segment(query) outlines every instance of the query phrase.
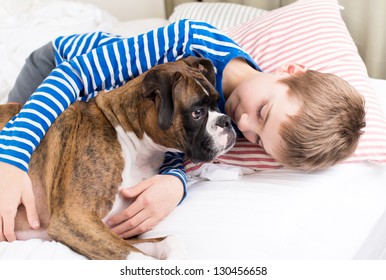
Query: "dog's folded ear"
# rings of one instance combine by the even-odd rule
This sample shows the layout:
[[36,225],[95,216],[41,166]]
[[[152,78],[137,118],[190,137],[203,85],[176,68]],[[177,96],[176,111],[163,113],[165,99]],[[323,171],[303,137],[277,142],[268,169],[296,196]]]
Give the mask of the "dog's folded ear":
[[198,68],[212,85],[215,86],[216,81],[215,76],[214,67],[211,61],[207,59],[193,56],[189,56],[182,59],[185,63],[192,67]]
[[158,112],[159,127],[163,130],[166,130],[171,127],[173,121],[174,115],[174,110],[173,93],[174,83],[180,78],[181,74],[160,70],[156,70],[150,69],[146,74],[142,82],[142,95],[144,98],[148,98],[155,102],[156,108]]

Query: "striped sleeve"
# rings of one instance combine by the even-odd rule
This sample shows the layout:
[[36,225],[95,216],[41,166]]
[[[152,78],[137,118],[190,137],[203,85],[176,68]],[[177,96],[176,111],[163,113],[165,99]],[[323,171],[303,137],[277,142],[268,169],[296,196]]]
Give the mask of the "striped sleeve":
[[72,68],[69,63],[65,62],[53,70],[52,72],[39,87],[23,107],[19,114],[9,121],[0,134],[0,160],[16,166],[27,172],[30,158],[33,152],[39,144],[48,129],[55,120],[70,104],[76,100],[77,93],[81,91],[83,86],[81,81]]
[[159,175],[160,174],[172,175],[180,179],[183,184],[184,193],[180,203],[183,201],[186,196],[187,192],[187,181],[186,174],[183,163],[183,153],[175,153],[167,152],[165,155],[165,159],[163,165],[160,169]]
[[53,45],[55,52],[55,60],[57,66],[64,61],[70,60],[75,57],[85,54],[98,47],[115,42],[123,39],[119,36],[118,36],[103,32],[93,32],[95,33],[77,34],[67,36],[63,36],[59,37],[53,41]]

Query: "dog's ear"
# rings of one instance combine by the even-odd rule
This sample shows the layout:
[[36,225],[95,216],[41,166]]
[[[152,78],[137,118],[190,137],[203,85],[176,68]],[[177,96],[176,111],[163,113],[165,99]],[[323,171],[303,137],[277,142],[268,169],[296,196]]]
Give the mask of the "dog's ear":
[[189,56],[185,58],[183,58],[183,61],[187,64],[192,67],[198,68],[212,85],[215,86],[216,81],[215,76],[214,67],[211,61],[207,59],[193,56]]
[[148,98],[154,101],[158,112],[158,116],[159,126],[162,130],[166,130],[171,127],[174,116],[174,112],[173,91],[174,84],[179,78],[181,74],[179,73],[172,73],[167,71],[159,70],[149,70],[146,74],[142,82],[142,95],[144,98]]

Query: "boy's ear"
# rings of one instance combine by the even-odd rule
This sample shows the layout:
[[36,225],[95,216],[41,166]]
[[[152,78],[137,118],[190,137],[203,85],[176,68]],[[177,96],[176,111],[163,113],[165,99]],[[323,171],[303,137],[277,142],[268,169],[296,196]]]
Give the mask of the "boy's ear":
[[307,71],[308,69],[307,67],[301,64],[289,62],[284,64],[276,70],[276,73],[283,73],[294,74],[303,73]]

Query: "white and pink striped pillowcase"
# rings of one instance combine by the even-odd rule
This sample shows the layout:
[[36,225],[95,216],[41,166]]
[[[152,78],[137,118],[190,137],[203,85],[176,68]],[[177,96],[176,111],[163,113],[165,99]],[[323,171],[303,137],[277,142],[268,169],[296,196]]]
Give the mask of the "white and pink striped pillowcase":
[[[241,25],[225,30],[225,32],[245,49],[265,72],[272,72],[285,62],[296,62],[306,65],[311,69],[335,74],[346,80],[365,96],[367,113],[366,120],[367,126],[355,153],[345,161],[345,163],[367,161],[386,163],[386,119],[378,103],[376,95],[370,83],[366,68],[348,31],[341,17],[338,2],[334,0],[299,0],[293,4],[274,10]],[[227,154],[218,158],[218,162],[254,168],[256,170],[277,168],[281,165],[276,162],[257,145],[250,143],[243,139],[239,139],[234,148]],[[199,168],[186,160],[186,167],[188,172]]]
[[[274,169],[282,167],[282,166],[263,150],[259,145],[252,143],[248,141],[244,138],[238,138],[235,145],[229,152],[224,155],[218,157],[213,163],[219,163],[240,166],[258,171],[268,169]],[[187,173],[189,173],[197,170],[204,164],[193,164],[190,160],[185,157],[184,160],[184,165]]]

